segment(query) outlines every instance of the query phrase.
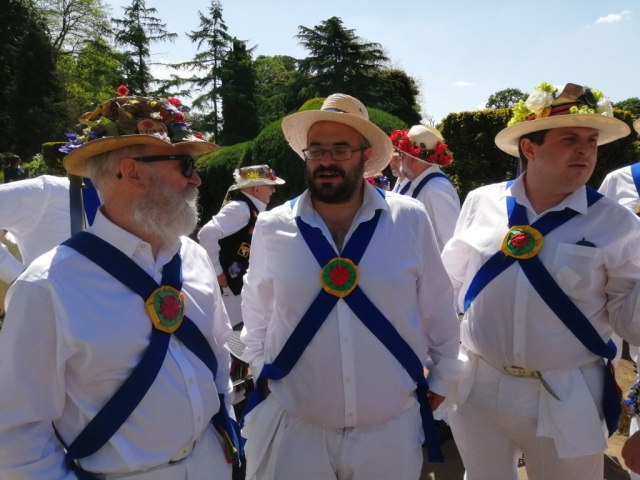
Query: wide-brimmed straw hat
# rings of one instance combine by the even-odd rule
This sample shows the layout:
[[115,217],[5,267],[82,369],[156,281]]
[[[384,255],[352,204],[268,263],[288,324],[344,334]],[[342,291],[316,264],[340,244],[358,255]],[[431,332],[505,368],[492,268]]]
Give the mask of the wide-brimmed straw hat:
[[397,151],[401,152],[421,162],[433,165],[446,166],[450,165],[453,155],[444,142],[442,134],[434,127],[423,125],[416,125],[408,130],[395,130],[390,136],[392,143]]
[[640,135],[640,119],[639,119],[634,122],[633,126],[636,132]]
[[388,137],[380,128],[370,121],[366,107],[356,98],[343,94],[333,94],[326,98],[320,110],[314,110],[299,112],[284,118],[282,122],[282,129],[285,137],[292,149],[304,160],[304,154],[302,150],[307,147],[307,134],[312,125],[321,121],[329,121],[344,124],[356,130],[366,138],[372,148],[372,154],[365,166],[364,176],[368,177],[382,170],[388,165],[393,151],[393,147]]
[[518,150],[520,139],[523,135],[543,130],[566,127],[586,127],[598,130],[598,145],[609,143],[629,135],[630,129],[628,125],[622,121],[613,117],[613,110],[609,99],[597,90],[570,83],[565,86],[559,94],[559,89],[546,82],[542,82],[525,101],[519,101],[513,108],[514,114],[507,127],[498,133],[495,139],[496,145],[505,152],[519,158]]
[[270,169],[268,165],[257,165],[253,166],[243,167],[234,171],[234,177],[235,183],[229,187],[228,191],[236,190],[249,187],[265,185],[270,186],[276,186],[284,184],[286,180],[277,177],[274,170]]
[[66,133],[68,143],[59,150],[67,154],[63,160],[63,165],[69,173],[79,176],[88,177],[87,163],[93,157],[120,148],[137,145],[172,147],[180,151],[194,156],[215,150],[219,146],[201,139],[202,134],[190,130],[183,114],[190,110],[175,98],[164,99],[141,97],[128,97],[128,90],[122,86],[117,90],[121,96],[105,101],[92,112],[87,113],[80,118],[76,133]]

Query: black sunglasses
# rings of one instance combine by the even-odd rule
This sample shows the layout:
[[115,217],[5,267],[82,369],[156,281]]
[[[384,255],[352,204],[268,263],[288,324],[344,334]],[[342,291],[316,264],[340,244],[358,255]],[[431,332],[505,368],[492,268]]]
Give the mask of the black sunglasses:
[[187,178],[192,178],[194,171],[194,158],[189,155],[159,155],[157,156],[133,157],[134,160],[144,162],[168,161],[169,160],[180,160],[181,173]]

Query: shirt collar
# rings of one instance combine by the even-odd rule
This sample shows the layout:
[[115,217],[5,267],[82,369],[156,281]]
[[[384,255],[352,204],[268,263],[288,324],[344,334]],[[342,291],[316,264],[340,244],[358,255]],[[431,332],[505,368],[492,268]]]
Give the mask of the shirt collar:
[[[374,215],[376,210],[389,211],[389,206],[385,198],[380,193],[377,188],[372,185],[368,182],[364,181],[364,189],[363,202],[354,219],[355,224],[370,220]],[[315,211],[311,202],[309,189],[307,189],[298,199],[292,209],[293,217],[300,216],[302,220],[308,223],[316,223],[319,217]]]
[[502,198],[509,196],[515,198],[518,203],[532,212],[536,217],[550,211],[560,211],[569,208],[581,214],[586,214],[588,210],[588,206],[585,185],[573,192],[557,205],[546,210],[546,211],[539,214],[536,213],[526,195],[524,184],[524,179],[526,172],[517,178],[513,184],[505,189]]
[[247,193],[244,193],[254,204],[256,208],[257,208],[259,212],[262,212],[266,210],[267,204]]
[[[87,231],[94,234],[120,250],[131,259],[138,250],[147,250],[151,253],[151,245],[112,222],[103,213],[100,207],[97,212],[92,226],[87,229]],[[157,257],[158,261],[162,257],[168,256],[169,260],[177,253],[180,248],[181,243],[178,238],[175,243],[168,247],[162,247]]]

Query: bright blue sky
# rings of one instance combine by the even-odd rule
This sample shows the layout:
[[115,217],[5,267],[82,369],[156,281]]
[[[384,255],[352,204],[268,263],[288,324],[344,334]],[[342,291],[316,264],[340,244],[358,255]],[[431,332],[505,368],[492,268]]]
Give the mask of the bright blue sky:
[[[323,0],[316,2],[301,0],[223,0],[223,18],[230,34],[257,46],[255,55],[288,55],[302,59],[306,54],[294,38],[300,25],[312,27],[333,16],[341,17],[346,28],[355,29],[357,35],[383,46],[394,64],[418,80],[422,94],[422,110],[438,121],[451,112],[469,111],[482,107],[491,93],[511,87],[529,92],[543,80],[558,85],[571,82],[599,89],[614,102],[640,95],[640,0],[447,0],[435,2],[430,0],[385,1],[381,0]],[[184,33],[198,28],[197,11],[207,12],[210,0],[147,0],[147,7],[155,7],[168,30],[180,34],[175,44],[165,43],[152,45],[153,61],[179,62],[191,59],[196,50]],[[130,0],[104,0],[113,6],[112,17],[123,17],[122,6],[131,4]],[[167,73],[160,69],[155,73],[160,76]]]

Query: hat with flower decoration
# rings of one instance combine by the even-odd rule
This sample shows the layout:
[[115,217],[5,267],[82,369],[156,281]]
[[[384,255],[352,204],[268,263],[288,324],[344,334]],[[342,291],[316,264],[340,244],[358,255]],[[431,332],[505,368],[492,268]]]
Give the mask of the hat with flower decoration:
[[321,121],[329,121],[344,124],[354,129],[366,138],[372,148],[372,153],[365,167],[364,177],[369,177],[385,168],[389,163],[393,149],[388,137],[380,128],[370,121],[367,109],[358,99],[345,94],[336,93],[326,98],[320,110],[312,110],[295,113],[284,118],[282,122],[282,129],[285,137],[292,149],[303,159],[305,158],[302,150],[307,147],[307,134],[312,125]]
[[189,124],[185,120],[185,114],[191,110],[175,97],[166,99],[128,96],[129,90],[123,85],[118,88],[119,96],[105,101],[92,112],[88,112],[81,117],[74,133],[66,133],[68,143],[59,150],[67,155],[62,162],[69,173],[84,177],[88,177],[87,162],[94,156],[131,145],[172,146],[180,145],[181,150],[194,155],[198,155],[217,149],[218,145],[202,140],[202,133],[190,131]]
[[449,166],[453,158],[452,152],[448,150],[448,146],[444,143],[444,139],[441,133],[434,127],[422,125],[416,125],[408,130],[396,130],[391,133],[390,138],[396,150],[424,163],[442,166]]
[[518,149],[520,138],[524,135],[543,130],[566,127],[586,127],[598,130],[598,145],[606,144],[629,135],[630,129],[628,125],[622,121],[614,118],[610,100],[601,91],[569,83],[561,90],[547,82],[543,82],[535,88],[534,92],[525,100],[518,101],[513,108],[513,116],[506,128],[499,132],[495,139],[496,145],[502,150],[511,155],[518,157],[519,153]]
[[284,180],[276,176],[275,171],[270,169],[268,165],[256,165],[254,166],[242,167],[234,171],[234,177],[235,183],[229,187],[228,191],[231,191],[254,186],[268,185],[275,186],[285,184]]

